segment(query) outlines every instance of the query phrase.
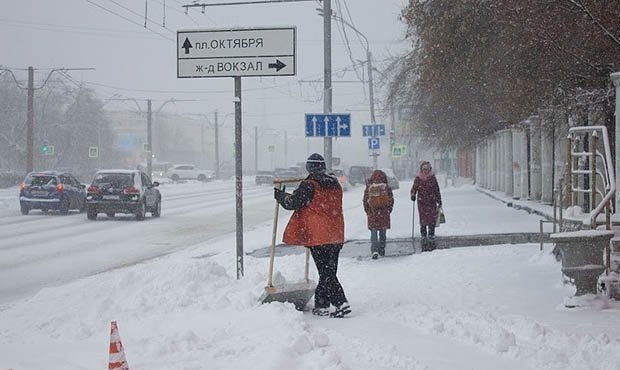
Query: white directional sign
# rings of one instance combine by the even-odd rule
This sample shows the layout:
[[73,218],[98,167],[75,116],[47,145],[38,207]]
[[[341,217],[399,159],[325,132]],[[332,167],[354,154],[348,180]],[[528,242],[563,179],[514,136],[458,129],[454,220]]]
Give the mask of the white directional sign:
[[263,76],[291,76],[296,74],[296,27],[283,27],[281,28],[254,28],[177,31],[177,78],[185,78]]

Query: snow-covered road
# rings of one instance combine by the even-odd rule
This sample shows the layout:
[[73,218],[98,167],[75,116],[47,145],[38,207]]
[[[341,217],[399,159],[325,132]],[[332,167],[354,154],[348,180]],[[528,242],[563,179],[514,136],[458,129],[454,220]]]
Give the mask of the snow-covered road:
[[[617,370],[620,359],[619,304],[602,299],[592,299],[580,308],[566,309],[562,301],[574,293],[574,287],[563,282],[559,264],[550,253],[551,245],[540,251],[538,245],[530,244],[444,249],[422,254],[376,260],[340,257],[339,276],[353,309],[351,316],[341,320],[317,317],[295,311],[290,304],[259,305],[258,299],[265,285],[268,259],[246,256],[244,278],[235,279],[234,187],[232,183],[162,185],[168,202],[161,219],[138,222],[129,217],[87,223],[85,215],[19,215],[14,194],[0,192],[0,217],[15,224],[0,227],[2,264],[9,258],[22,268],[21,274],[7,275],[5,264],[0,271],[0,283],[4,287],[38,279],[24,299],[16,297],[0,305],[0,369],[59,370],[104,368],[108,358],[109,322],[117,319],[131,369],[300,369],[423,370],[482,369]],[[442,189],[448,222],[438,230],[439,236],[536,231],[539,217],[507,207],[470,186]],[[274,205],[271,187],[256,188],[249,182],[244,191],[244,245],[247,252],[269,245]],[[360,205],[362,188],[357,186],[344,194],[347,239],[367,239],[366,220]],[[395,191],[396,204],[388,237],[405,237],[411,233],[411,204],[407,192],[411,183],[403,182],[401,189]],[[302,274],[303,254],[277,257],[275,268],[278,278],[297,282]],[[88,271],[105,259],[113,267],[130,257],[143,262],[74,280],[68,271]],[[88,249],[93,239],[107,238],[116,244],[105,248]],[[73,280],[65,284],[45,282],[44,276]],[[52,234],[50,251],[40,239]],[[170,254],[144,262],[150,253]],[[12,244],[22,233],[21,248]],[[284,211],[280,220],[282,226],[290,214]],[[37,223],[42,223],[44,231],[37,233]],[[311,268],[311,279],[317,279],[315,268]]]
[[[217,240],[235,233],[235,183],[231,180],[210,182],[165,183],[160,186],[162,197],[162,217],[157,219],[149,218],[138,223],[133,216],[120,214],[111,219],[101,214],[96,222],[87,220],[85,215],[73,211],[69,216],[35,211],[24,217],[19,212],[16,188],[0,190],[0,303],[33,294],[44,287],[58,285],[72,280],[144,261],[170,253]],[[444,190],[444,206],[450,222],[438,230],[438,235],[466,235],[495,232],[536,231],[538,218],[510,209],[470,188],[468,193],[454,192],[455,188]],[[244,218],[244,239],[249,246],[245,250],[267,246],[270,239],[269,235],[251,236],[252,231],[262,229],[273,222],[274,203],[271,186],[255,186],[251,176],[244,180],[243,198]],[[363,187],[357,186],[344,193],[344,203],[347,239],[368,238],[361,202]],[[396,201],[394,215],[390,232],[390,237],[411,237],[411,204],[408,198],[410,183],[403,180],[400,188],[394,191]],[[281,209],[279,223],[284,225],[291,213]]]

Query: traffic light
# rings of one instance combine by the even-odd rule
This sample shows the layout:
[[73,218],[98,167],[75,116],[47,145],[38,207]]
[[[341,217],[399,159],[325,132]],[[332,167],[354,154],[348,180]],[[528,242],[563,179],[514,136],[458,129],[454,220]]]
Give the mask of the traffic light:
[[42,146],[41,149],[42,154],[48,154],[49,150],[49,145],[47,141],[45,141]]

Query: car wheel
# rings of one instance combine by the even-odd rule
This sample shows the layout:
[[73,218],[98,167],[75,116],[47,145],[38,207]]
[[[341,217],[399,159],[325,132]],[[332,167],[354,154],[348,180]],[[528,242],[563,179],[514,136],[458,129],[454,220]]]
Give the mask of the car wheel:
[[141,221],[145,219],[146,207],[145,202],[143,201],[141,201],[138,206],[135,212],[136,220]]
[[67,215],[69,211],[69,199],[65,197],[66,198],[61,199],[59,210],[60,214],[65,215]]
[[180,179],[178,175],[176,174],[175,174],[171,176],[171,180],[176,182],[177,181]]
[[87,219],[92,220],[96,220],[97,218],[97,210],[93,208],[89,207],[86,208],[87,215]]
[[160,217],[161,215],[161,199],[158,199],[155,204],[154,208],[151,212],[151,216],[155,218]]
[[108,218],[114,218],[115,214],[114,212],[107,212],[106,214]]
[[207,180],[206,176],[202,174],[200,174],[199,176],[198,174],[197,180],[202,182],[206,182]]
[[82,213],[86,211],[86,201],[87,200],[83,199],[79,209],[79,212]]
[[45,214],[49,213],[48,212],[48,209],[47,208],[44,208],[40,210]]
[[20,210],[22,215],[28,215],[29,211],[29,208],[25,206],[21,205],[23,206],[20,206]]

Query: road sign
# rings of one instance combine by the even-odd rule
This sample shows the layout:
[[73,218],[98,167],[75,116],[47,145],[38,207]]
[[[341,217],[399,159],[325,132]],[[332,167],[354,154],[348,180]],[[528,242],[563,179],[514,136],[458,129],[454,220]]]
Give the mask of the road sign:
[[350,120],[350,114],[306,114],[305,117],[306,137],[351,137]]
[[364,137],[373,137],[384,136],[385,134],[385,125],[383,124],[374,124],[370,125],[363,125],[362,128],[362,132]]
[[296,27],[275,27],[270,28],[213,29],[209,30],[186,30],[177,32],[177,78],[186,78],[264,76],[292,76],[296,74]]
[[89,158],[98,158],[98,147],[96,146],[90,146],[89,149]]
[[380,148],[380,139],[376,137],[373,137],[368,139],[368,149],[371,150],[379,150]]
[[392,148],[391,153],[391,157],[394,158],[401,158],[401,157],[406,155],[406,146],[404,145],[394,145]]

